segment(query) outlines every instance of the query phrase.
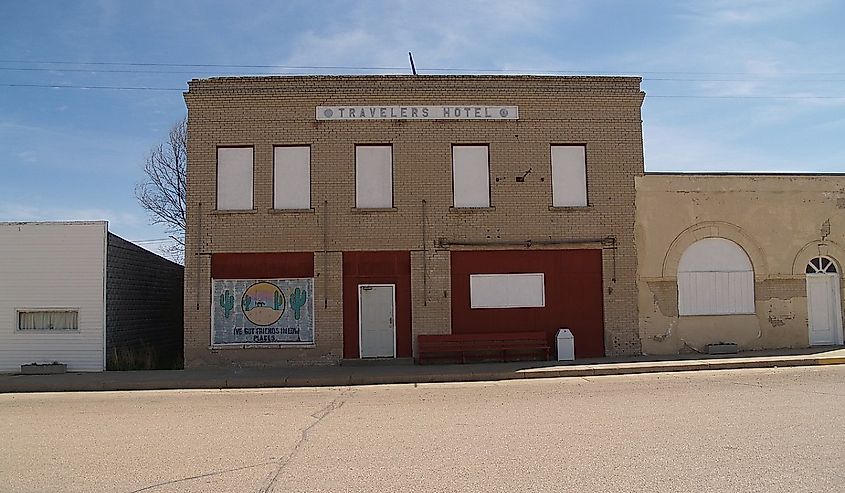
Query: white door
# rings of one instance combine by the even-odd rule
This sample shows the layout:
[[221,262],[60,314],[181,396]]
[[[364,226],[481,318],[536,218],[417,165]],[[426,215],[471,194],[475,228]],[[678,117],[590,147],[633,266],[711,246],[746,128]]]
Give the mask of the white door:
[[364,358],[395,357],[395,285],[388,284],[380,285],[359,285],[359,326],[360,356]]
[[835,264],[829,259],[825,257],[818,257],[811,260],[806,269],[806,273],[809,331],[809,345],[839,345],[843,343],[842,320],[839,276]]

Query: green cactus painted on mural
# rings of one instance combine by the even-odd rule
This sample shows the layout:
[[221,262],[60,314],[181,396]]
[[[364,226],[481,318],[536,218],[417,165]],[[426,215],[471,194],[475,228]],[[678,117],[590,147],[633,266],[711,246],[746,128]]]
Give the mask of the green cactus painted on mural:
[[274,310],[280,310],[284,305],[284,299],[281,293],[282,292],[277,291],[275,292],[274,293],[274,301],[273,306]]
[[250,311],[253,307],[253,300],[251,296],[245,294],[242,300],[242,306],[244,311]]
[[228,289],[220,295],[219,302],[224,311],[224,316],[228,319],[234,307],[234,297]]
[[307,291],[296,288],[289,296],[290,305],[294,312],[294,319],[299,320],[301,316],[301,309],[304,305],[307,299]]

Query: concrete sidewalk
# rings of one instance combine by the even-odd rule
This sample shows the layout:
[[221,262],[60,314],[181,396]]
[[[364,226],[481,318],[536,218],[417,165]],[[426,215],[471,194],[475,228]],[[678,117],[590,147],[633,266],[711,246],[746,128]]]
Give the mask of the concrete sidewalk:
[[845,347],[820,348],[746,352],[733,355],[710,356],[706,355],[648,356],[592,359],[566,363],[552,361],[468,364],[462,365],[387,365],[378,363],[332,366],[277,368],[242,368],[190,370],[124,371],[95,373],[70,373],[55,375],[0,374],[0,393],[29,392],[183,389],[259,388],[362,385],[379,384],[490,381],[532,378],[576,377],[684,371],[845,364]]

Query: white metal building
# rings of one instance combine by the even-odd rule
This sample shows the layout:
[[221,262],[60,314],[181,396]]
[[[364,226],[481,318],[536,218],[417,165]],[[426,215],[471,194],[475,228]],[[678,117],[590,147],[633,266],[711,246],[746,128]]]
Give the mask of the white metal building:
[[69,371],[102,371],[105,367],[105,281],[107,234],[107,222],[31,223],[0,223],[0,372],[19,371],[22,364],[59,362],[67,364]]
[[107,221],[71,222],[0,222],[0,372],[18,372],[24,364],[64,363],[69,371],[101,371],[115,366],[112,362],[141,354],[172,360],[182,344],[182,267],[109,233]]

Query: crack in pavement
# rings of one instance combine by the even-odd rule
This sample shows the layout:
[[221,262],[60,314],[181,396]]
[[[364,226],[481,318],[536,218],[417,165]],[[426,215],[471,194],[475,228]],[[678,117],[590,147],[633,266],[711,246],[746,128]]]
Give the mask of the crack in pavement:
[[281,473],[287,465],[291,462],[298,452],[300,448],[309,438],[309,432],[335,411],[341,408],[347,400],[356,391],[351,387],[347,387],[334,399],[325,406],[309,415],[316,420],[304,428],[300,430],[300,437],[289,454],[277,462],[278,466],[268,477],[267,483],[264,487],[257,489],[258,493],[269,493],[274,490],[277,481]]
[[187,481],[225,474],[226,473],[239,471],[276,463],[276,461],[266,461],[260,463],[244,466],[206,473],[188,477],[171,480],[147,486],[139,489],[133,490],[129,493],[138,493],[151,490],[157,488]]

